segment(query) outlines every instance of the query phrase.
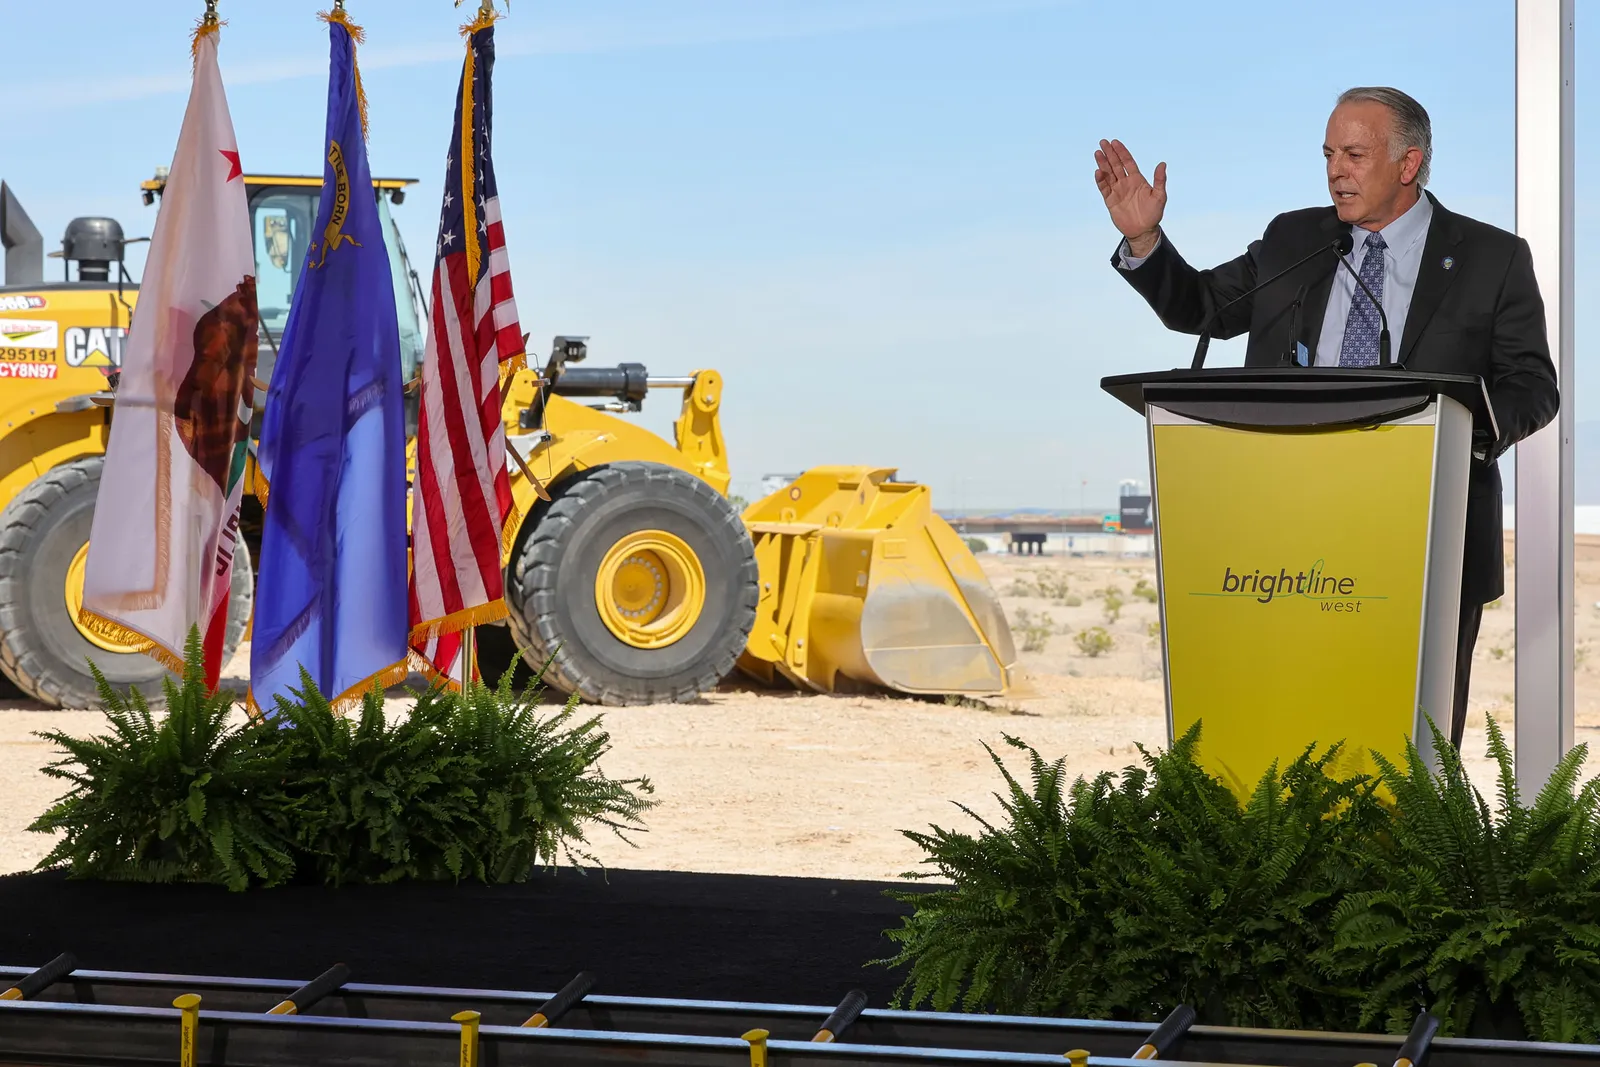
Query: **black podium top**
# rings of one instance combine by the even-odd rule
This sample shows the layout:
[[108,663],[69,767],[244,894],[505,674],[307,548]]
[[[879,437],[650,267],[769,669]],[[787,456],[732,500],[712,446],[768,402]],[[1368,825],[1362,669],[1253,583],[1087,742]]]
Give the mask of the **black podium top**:
[[1318,427],[1372,424],[1418,411],[1442,394],[1462,404],[1472,415],[1475,440],[1497,442],[1499,433],[1484,384],[1479,376],[1415,372],[1402,369],[1289,368],[1248,368],[1184,369],[1113,376],[1102,379],[1102,388],[1141,415],[1149,403],[1200,421],[1250,428]]

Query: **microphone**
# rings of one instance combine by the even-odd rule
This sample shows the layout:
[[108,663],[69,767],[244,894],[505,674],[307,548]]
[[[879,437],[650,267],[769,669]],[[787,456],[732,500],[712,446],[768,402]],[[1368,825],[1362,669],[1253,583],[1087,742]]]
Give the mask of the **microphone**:
[[1284,353],[1280,358],[1280,366],[1286,367],[1298,365],[1298,359],[1296,349],[1299,343],[1298,339],[1301,325],[1303,301],[1308,291],[1308,286],[1302,284],[1298,289],[1291,306],[1292,310],[1290,324],[1290,333],[1288,345]]
[[[1221,312],[1268,286],[1327,252],[1332,251],[1341,259],[1353,249],[1353,238],[1349,232],[1343,232],[1337,237],[1294,263],[1216,308],[1204,323],[1191,364],[1191,369],[1198,370],[1202,368],[1210,339],[1210,331]],[[1386,340],[1380,340],[1381,347],[1386,345]]]
[[1390,366],[1390,334],[1385,310],[1366,283],[1355,269],[1345,258],[1353,247],[1353,239],[1347,233],[1343,250],[1340,255],[1339,261],[1351,275],[1378,311],[1381,325],[1379,338],[1380,366]]

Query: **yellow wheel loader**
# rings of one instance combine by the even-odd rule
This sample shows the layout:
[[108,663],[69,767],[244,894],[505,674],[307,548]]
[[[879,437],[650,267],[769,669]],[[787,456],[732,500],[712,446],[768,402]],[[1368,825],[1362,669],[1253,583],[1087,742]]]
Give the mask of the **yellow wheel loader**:
[[[545,502],[525,475],[512,480],[523,521],[507,562],[508,635],[479,628],[486,674],[516,647],[537,664],[550,659],[549,683],[604,705],[687,700],[714,686],[735,667],[756,680],[827,692],[884,688],[919,694],[1001,695],[1013,686],[1016,656],[1005,617],[977,561],[947,523],[933,512],[927,487],[894,481],[892,468],[816,467],[738,514],[726,497],[730,476],[719,418],[724,382],[714,369],[677,377],[652,377],[642,364],[583,368],[587,338],[557,337],[547,365],[516,374],[503,398],[508,445],[518,453],[517,467],[549,486]],[[649,390],[682,394],[671,444],[617,416],[639,410]]]
[[[1005,617],[977,561],[932,506],[927,487],[895,481],[893,468],[817,467],[739,513],[727,497],[730,476],[719,418],[724,382],[714,369],[673,377],[651,376],[642,364],[586,367],[587,338],[557,337],[548,360],[512,376],[503,404],[512,488],[523,520],[504,559],[509,620],[477,629],[481,672],[495,680],[519,648],[532,665],[549,661],[548,684],[594,703],[624,705],[691,700],[738,670],[757,681],[825,692],[887,689],[916,694],[1004,695],[1017,685],[1015,652]],[[0,566],[0,671],[41,702],[73,708],[94,705],[89,658],[121,689],[137,683],[148,695],[163,669],[134,647],[113,647],[75,624],[89,525],[112,407],[103,406],[138,292],[122,270],[122,234],[113,220],[74,219],[63,245],[64,281],[42,282],[42,242],[8,190],[0,187],[0,234],[6,246],[6,284],[0,287]],[[263,329],[259,377],[268,378],[316,213],[321,177],[247,176]],[[386,205],[402,202],[409,179],[374,181],[390,249],[407,380],[424,355],[424,293]],[[231,622],[230,650],[247,630],[251,590],[248,560],[259,542],[260,512],[248,495]],[[670,443],[624,418],[657,389],[679,393],[681,409]],[[147,205],[162,193],[164,175],[143,184]],[[415,427],[415,394],[409,396],[408,427]],[[49,370],[7,371],[14,362]]]

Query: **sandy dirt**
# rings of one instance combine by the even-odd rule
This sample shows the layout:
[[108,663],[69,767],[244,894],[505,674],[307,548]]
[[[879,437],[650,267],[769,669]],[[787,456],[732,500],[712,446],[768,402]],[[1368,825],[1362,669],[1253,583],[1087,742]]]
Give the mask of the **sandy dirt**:
[[[900,831],[973,825],[953,804],[965,803],[988,817],[999,810],[991,793],[1002,783],[982,745],[989,743],[1019,772],[1024,764],[1001,740],[1011,733],[1085,776],[1137,762],[1136,742],[1157,748],[1166,742],[1160,651],[1151,631],[1157,607],[1132,593],[1141,581],[1154,583],[1153,560],[1143,559],[988,556],[981,557],[1022,645],[1026,630],[1037,627],[1042,646],[1021,656],[1036,695],[989,705],[894,698],[773,693],[732,682],[698,703],[600,711],[614,744],[602,767],[614,777],[649,776],[658,802],[634,848],[604,833],[593,840],[593,850],[608,866],[875,879],[896,877],[919,866],[920,852]],[[104,722],[98,713],[50,711],[14,702],[0,707],[0,873],[28,869],[49,851],[51,841],[24,829],[64,789],[39,771],[55,753],[34,731],[96,732]],[[1477,649],[1466,752],[1480,791],[1492,796],[1483,717],[1490,713],[1512,732],[1514,679],[1513,612],[1510,598],[1487,612]],[[1578,741],[1600,732],[1600,679],[1593,653],[1600,631],[1600,538],[1582,538],[1578,550]],[[1105,627],[1115,644],[1093,658],[1079,649],[1076,635],[1093,626]],[[1123,603],[1114,621],[1107,619],[1105,588],[1119,588]],[[238,680],[249,658],[243,648],[227,672]]]

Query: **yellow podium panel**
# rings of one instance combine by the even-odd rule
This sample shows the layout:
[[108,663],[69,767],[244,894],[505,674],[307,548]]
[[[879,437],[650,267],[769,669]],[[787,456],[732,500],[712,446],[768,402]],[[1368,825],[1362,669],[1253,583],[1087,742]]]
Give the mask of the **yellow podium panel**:
[[[1432,417],[1356,429],[1274,431],[1237,429],[1152,412],[1150,430],[1168,692],[1169,729],[1175,737],[1202,720],[1200,759],[1243,795],[1275,760],[1281,768],[1310,745],[1346,741],[1341,772],[1372,770],[1369,749],[1400,760],[1423,698],[1425,619],[1440,428]],[[1441,722],[1449,719],[1446,707],[1431,712]]]

